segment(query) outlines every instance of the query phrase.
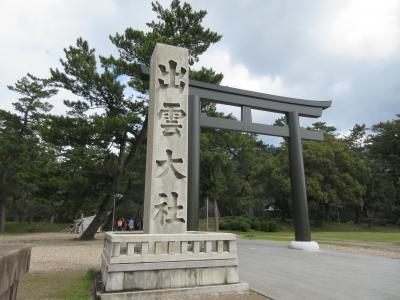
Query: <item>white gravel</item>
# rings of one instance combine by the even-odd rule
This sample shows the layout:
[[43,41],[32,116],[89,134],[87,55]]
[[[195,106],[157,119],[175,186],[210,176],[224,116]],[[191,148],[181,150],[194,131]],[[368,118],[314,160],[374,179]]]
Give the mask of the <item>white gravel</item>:
[[30,273],[48,273],[54,271],[79,270],[91,268],[100,269],[100,260],[104,235],[99,233],[94,241],[82,241],[76,240],[77,235],[66,233],[36,233],[34,234],[4,235],[0,237],[0,243],[27,243],[32,245],[32,250],[30,268]]

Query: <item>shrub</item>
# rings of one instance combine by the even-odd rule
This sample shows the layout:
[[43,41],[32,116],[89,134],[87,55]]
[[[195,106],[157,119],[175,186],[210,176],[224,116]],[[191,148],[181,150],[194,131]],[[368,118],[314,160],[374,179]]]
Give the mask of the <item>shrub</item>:
[[250,230],[251,228],[250,224],[249,223],[246,219],[247,218],[240,217],[238,218],[224,218],[220,223],[220,229],[223,230],[227,230],[244,231],[246,232]]
[[250,231],[251,227],[249,223],[247,221],[241,220],[239,221],[240,227],[239,231],[240,230],[246,232]]
[[257,218],[252,218],[240,216],[241,217],[227,217],[222,219],[220,223],[220,230],[230,230],[247,232],[251,230],[270,232],[274,232],[278,230],[278,225],[274,221],[270,221]]
[[269,221],[269,232],[274,232],[278,231],[278,227],[277,223],[273,221]]
[[234,219],[228,224],[230,224],[230,228],[228,229],[233,230],[240,230],[240,221],[236,219]]
[[257,219],[252,219],[251,222],[251,228],[257,231],[261,230],[261,221]]
[[229,219],[224,219],[220,221],[219,228],[222,230],[230,230],[231,226],[231,220]]
[[261,224],[261,230],[267,232],[274,232],[278,231],[278,225],[273,221],[262,221]]
[[269,232],[269,221],[263,220],[262,222],[261,220],[261,225],[260,227],[261,231]]

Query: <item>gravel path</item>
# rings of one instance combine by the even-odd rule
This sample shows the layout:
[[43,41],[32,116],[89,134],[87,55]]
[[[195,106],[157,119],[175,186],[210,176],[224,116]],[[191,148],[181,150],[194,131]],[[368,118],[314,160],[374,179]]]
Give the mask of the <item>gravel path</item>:
[[338,244],[340,243],[334,244],[320,244],[321,249],[326,249],[355,254],[358,254],[374,256],[382,256],[384,257],[400,259],[400,245],[392,243],[358,243],[356,242],[351,244],[351,246],[345,246]]
[[103,245],[104,234],[98,234],[95,241],[83,241],[75,240],[76,235],[68,233],[36,233],[34,234],[6,235],[0,237],[0,242],[13,243],[26,243],[32,245],[32,251],[30,269],[30,273],[45,273],[72,270],[85,270],[89,268],[100,269],[100,258]]

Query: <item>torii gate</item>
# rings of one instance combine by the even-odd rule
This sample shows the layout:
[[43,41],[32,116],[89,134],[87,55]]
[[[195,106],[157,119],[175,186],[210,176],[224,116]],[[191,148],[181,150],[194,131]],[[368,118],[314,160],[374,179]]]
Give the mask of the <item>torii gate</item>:
[[[295,229],[295,242],[290,245],[294,248],[309,248],[314,249],[318,248],[318,244],[313,241],[310,245],[311,239],[304,169],[301,139],[323,141],[323,132],[303,129],[299,123],[299,116],[316,118],[321,116],[323,110],[331,106],[332,101],[318,101],[289,98],[216,85],[190,80],[189,87],[189,153],[188,224],[188,230],[198,230],[199,193],[200,173],[200,137],[201,127],[225,129],[267,135],[285,137],[289,138],[289,149],[290,171]],[[202,99],[207,99],[217,103],[241,107],[241,121],[210,117],[201,113],[200,103]],[[287,118],[288,126],[281,127],[256,123],[252,123],[251,108],[264,111],[283,113]]]
[[[306,188],[301,139],[321,141],[325,138],[322,131],[308,130],[300,127],[299,117],[306,117],[317,118],[322,115],[322,111],[331,106],[332,101],[315,101],[278,96],[239,89],[190,80],[189,85],[189,159],[188,194],[188,230],[198,231],[200,172],[200,137],[201,127],[231,130],[266,135],[285,137],[289,139],[289,156],[295,230],[295,241],[290,244],[291,248],[310,249],[319,249],[318,243],[311,241]],[[234,106],[239,106],[241,110],[241,121],[235,120],[210,117],[201,113],[201,99],[206,99],[218,103]],[[288,125],[283,127],[256,123],[252,122],[251,108],[263,111],[275,112],[285,114]],[[142,66],[142,73],[148,74],[147,67]]]

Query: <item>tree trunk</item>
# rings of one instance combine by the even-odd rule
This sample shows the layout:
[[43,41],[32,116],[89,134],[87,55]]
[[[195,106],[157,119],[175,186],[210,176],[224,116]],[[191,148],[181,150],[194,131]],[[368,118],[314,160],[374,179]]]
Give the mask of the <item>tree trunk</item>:
[[112,231],[113,213],[113,208],[108,215],[105,222],[104,223],[103,228],[102,226],[102,231]]
[[97,212],[95,217],[86,230],[82,234],[80,237],[81,240],[89,240],[93,239],[96,233],[99,228],[107,218],[107,214],[110,209],[113,202],[115,196],[119,191],[119,184],[121,179],[125,164],[126,133],[125,135],[125,140],[121,141],[118,158],[118,164],[117,169],[118,167],[117,173],[113,177],[112,183],[110,189],[107,194],[107,195],[102,202]]
[[5,199],[2,198],[2,195],[0,195],[1,199],[0,197],[0,233],[4,233],[5,232],[6,214],[6,210]]
[[[112,231],[113,213],[113,209],[114,209],[113,207],[110,213],[109,212],[103,227],[103,231]],[[116,210],[121,203],[122,203],[122,199],[118,199],[115,204],[115,208]]]
[[7,172],[6,172],[4,173],[3,173],[0,184],[0,233],[4,233],[5,232],[6,218],[6,205],[5,201],[6,201],[5,197],[4,188],[6,185],[7,176]]
[[87,228],[82,234],[80,237],[81,240],[89,240],[93,239],[98,229],[102,224],[106,218],[107,216],[107,212],[110,210],[114,195],[113,191],[111,191],[103,200],[99,208],[95,217],[88,227]]
[[119,192],[119,184],[124,170],[127,165],[132,161],[136,159],[138,151],[145,140],[147,132],[147,115],[142,129],[136,140],[136,142],[133,146],[128,156],[125,159],[125,153],[127,142],[127,137],[126,133],[122,142],[119,150],[118,161],[118,172],[113,179],[114,181],[108,194],[103,200],[94,219],[85,231],[80,237],[81,240],[88,240],[93,239],[98,229],[101,225],[106,220],[108,212],[111,208],[115,194]]
[[284,210],[282,209],[280,209],[280,219],[283,223],[285,221],[285,217],[286,215]]
[[219,218],[220,216],[218,207],[217,200],[214,199],[214,206],[213,204],[214,208],[214,231],[217,232],[219,231]]
[[358,224],[360,221],[360,211],[359,207],[355,207],[354,214],[355,212],[354,219],[354,224]]
[[26,112],[25,110],[23,121],[23,122],[20,132],[20,136],[24,136],[23,135],[25,131],[27,126],[28,120],[29,109],[28,108]]

